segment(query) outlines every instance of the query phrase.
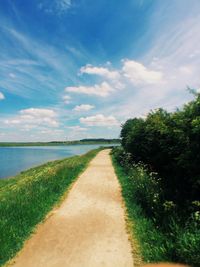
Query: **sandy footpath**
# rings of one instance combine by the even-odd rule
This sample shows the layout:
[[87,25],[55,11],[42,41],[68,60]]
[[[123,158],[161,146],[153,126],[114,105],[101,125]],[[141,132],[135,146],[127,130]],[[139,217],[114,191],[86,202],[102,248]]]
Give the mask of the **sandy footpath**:
[[124,211],[122,205],[122,199],[119,184],[116,177],[109,154],[109,150],[107,149],[100,152],[91,162],[88,167],[80,176],[73,186],[70,192],[59,208],[42,224],[38,228],[35,234],[26,243],[23,249],[15,259],[12,266],[21,267],[96,267],[102,266],[107,267],[133,267],[133,261],[131,251],[131,246],[129,242],[125,227]]

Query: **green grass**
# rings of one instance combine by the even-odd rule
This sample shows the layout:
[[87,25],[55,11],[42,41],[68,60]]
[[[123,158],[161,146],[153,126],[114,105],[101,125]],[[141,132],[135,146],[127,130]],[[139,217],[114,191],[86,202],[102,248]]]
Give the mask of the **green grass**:
[[143,262],[157,262],[166,260],[165,253],[165,249],[163,246],[163,237],[157,230],[153,225],[152,222],[145,217],[142,210],[140,206],[133,201],[133,197],[132,195],[129,177],[125,174],[124,170],[117,162],[112,155],[112,159],[116,174],[121,185],[122,189],[122,193],[126,206],[130,223],[131,229],[132,239],[137,239],[139,244],[139,249],[138,253],[139,253],[141,257]]
[[[184,226],[178,224],[176,220],[173,221],[173,217],[169,218],[168,223],[169,223],[164,232],[161,225],[158,226],[154,217],[152,216],[148,216],[144,211],[138,200],[142,196],[138,196],[139,192],[137,190],[141,191],[142,194],[145,190],[144,177],[144,172],[139,172],[139,167],[131,170],[130,174],[125,171],[125,170],[117,161],[114,154],[112,155],[113,164],[117,175],[122,188],[122,194],[126,204],[129,222],[131,228],[132,240],[137,239],[139,246],[138,252],[145,263],[154,262],[176,262],[188,264],[191,266],[198,267],[200,266],[200,256],[199,252],[200,244],[200,230],[198,226],[199,220],[195,221],[188,221]],[[141,189],[138,183],[142,180],[144,187]],[[146,180],[148,174],[146,172]],[[150,187],[148,191],[152,191]],[[147,187],[149,185],[147,180]],[[196,216],[199,216],[198,212]]]
[[9,260],[22,248],[24,241],[28,238],[35,228],[36,225],[41,222],[52,208],[61,201],[63,196],[71,184],[86,167],[90,161],[101,149],[97,149],[91,151],[84,155],[80,156],[76,156],[62,160],[47,163],[38,167],[36,167],[21,173],[13,178],[5,180],[0,180],[0,267]]

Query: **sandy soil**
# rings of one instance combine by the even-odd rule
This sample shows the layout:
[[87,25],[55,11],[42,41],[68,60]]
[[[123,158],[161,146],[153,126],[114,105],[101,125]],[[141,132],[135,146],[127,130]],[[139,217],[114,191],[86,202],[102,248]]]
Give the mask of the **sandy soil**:
[[128,240],[128,236],[126,232],[123,206],[119,183],[116,178],[109,154],[109,149],[102,151],[93,159],[88,167],[76,181],[67,197],[63,202],[44,223],[39,226],[36,232],[26,243],[23,249],[15,259],[12,266],[19,267],[97,267],[101,266],[108,267],[133,267],[133,261],[131,251],[131,246]]

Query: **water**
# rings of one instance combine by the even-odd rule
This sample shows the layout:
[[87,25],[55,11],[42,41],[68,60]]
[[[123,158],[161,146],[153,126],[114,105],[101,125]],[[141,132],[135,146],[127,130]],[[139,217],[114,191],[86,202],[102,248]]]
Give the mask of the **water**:
[[9,177],[17,174],[22,171],[35,166],[40,165],[46,162],[54,160],[73,156],[83,154],[91,150],[99,147],[101,145],[71,145],[69,146],[46,146],[12,147],[0,147],[0,179]]

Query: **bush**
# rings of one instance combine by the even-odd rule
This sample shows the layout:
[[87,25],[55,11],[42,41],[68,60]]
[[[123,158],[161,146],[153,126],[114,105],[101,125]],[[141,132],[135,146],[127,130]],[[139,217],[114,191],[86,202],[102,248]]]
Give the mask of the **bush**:
[[[148,262],[157,262],[161,261],[168,260],[166,253],[167,248],[166,247],[165,237],[159,229],[154,225],[153,220],[148,218],[145,213],[135,196],[132,190],[136,191],[134,188],[135,183],[133,183],[134,178],[133,173],[130,177],[125,170],[117,161],[115,157],[118,151],[117,152],[116,148],[112,156],[114,167],[122,188],[122,194],[125,201],[128,213],[129,219],[131,222],[131,231],[134,240],[135,236],[139,243],[139,248],[141,256],[143,261]],[[136,176],[140,172],[135,172]],[[133,246],[135,246],[135,242],[133,242]],[[136,258],[138,258],[136,254]]]
[[200,200],[200,170],[199,166],[200,162],[200,94],[196,94],[196,99],[184,106],[182,110],[178,110],[174,113],[170,113],[162,109],[150,112],[145,119],[138,118],[130,119],[123,125],[121,130],[122,146],[127,154],[128,152],[130,157],[134,163],[142,162],[147,165],[149,170],[158,173],[161,179],[160,183],[164,196],[167,201],[172,201],[183,211],[184,209],[187,218],[191,202]]
[[164,199],[163,192],[161,188],[161,181],[156,173],[150,173],[146,168],[146,166],[140,163],[139,164],[131,163],[130,158],[130,154],[126,154],[122,148],[114,148],[112,152],[114,166],[122,187],[122,193],[125,200],[129,216],[133,226],[132,230],[140,244],[140,249],[144,262],[153,262],[164,261],[184,263],[194,266],[200,266],[200,258],[199,254],[200,240],[200,214],[199,210],[200,202],[194,201],[191,207],[190,206],[191,214],[184,222],[182,217],[178,216],[176,203]]

